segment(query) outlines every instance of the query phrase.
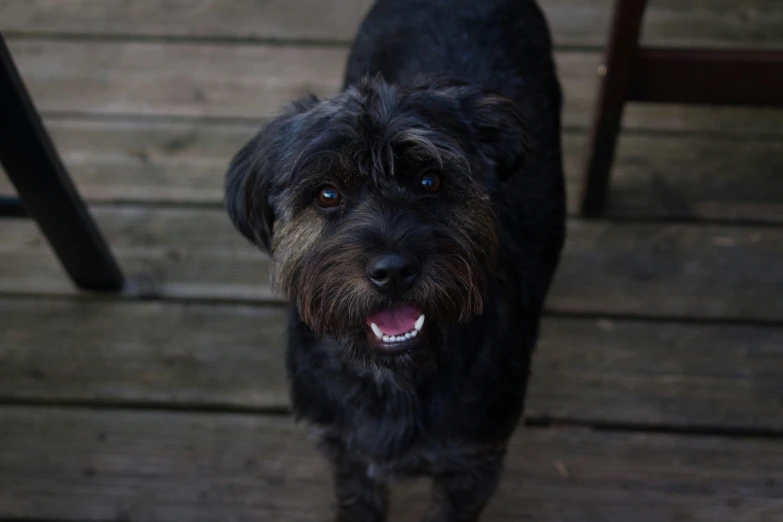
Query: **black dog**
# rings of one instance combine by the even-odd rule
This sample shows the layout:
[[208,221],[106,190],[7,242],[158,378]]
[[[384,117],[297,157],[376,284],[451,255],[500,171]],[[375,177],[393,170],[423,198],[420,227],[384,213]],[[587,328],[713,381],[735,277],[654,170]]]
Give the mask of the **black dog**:
[[508,440],[518,422],[523,406],[530,358],[536,339],[540,314],[564,238],[564,204],[559,121],[561,95],[552,60],[550,36],[541,12],[532,0],[380,0],[364,21],[351,52],[344,91],[328,100],[309,98],[293,102],[236,155],[227,174],[226,208],[239,231],[272,255],[274,283],[292,302],[288,359],[294,411],[310,421],[333,467],[338,506],[337,521],[384,521],[387,508],[387,480],[422,473],[434,479],[431,521],[475,521],[497,485]]

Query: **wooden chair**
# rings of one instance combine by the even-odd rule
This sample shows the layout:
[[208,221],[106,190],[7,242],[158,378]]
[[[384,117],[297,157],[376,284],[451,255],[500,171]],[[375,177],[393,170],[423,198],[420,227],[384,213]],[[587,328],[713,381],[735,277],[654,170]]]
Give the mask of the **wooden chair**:
[[744,105],[783,106],[783,51],[756,51],[653,48],[640,46],[639,40],[647,0],[616,0],[604,64],[598,69],[602,77],[592,125],[580,204],[581,214],[590,217],[602,215],[609,186],[609,176],[624,108],[626,101],[718,105]]
[[83,289],[108,291],[120,289],[123,285],[123,276],[68,175],[45,129],[17,70],[2,36],[0,34],[0,161],[19,195],[19,200],[10,197],[0,198],[0,216],[31,216],[37,223],[75,284]]

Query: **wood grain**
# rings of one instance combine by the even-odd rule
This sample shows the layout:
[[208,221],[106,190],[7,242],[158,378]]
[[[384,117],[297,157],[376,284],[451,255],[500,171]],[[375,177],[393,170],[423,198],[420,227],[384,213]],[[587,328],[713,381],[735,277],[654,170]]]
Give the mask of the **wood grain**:
[[[283,356],[286,314],[283,308],[167,302],[114,302],[85,300],[1,298],[0,307],[0,400],[110,404],[143,404],[189,408],[273,410],[289,407]],[[528,396],[527,417],[594,423],[635,424],[730,429],[783,430],[783,328],[615,320],[548,317],[544,321]]]
[[783,303],[779,298],[783,275],[779,269],[783,251],[783,230],[712,226],[643,224],[617,222],[609,224],[571,220],[562,261],[548,300],[548,309],[575,314],[589,310],[600,313],[654,316],[729,318],[779,322],[783,316]]
[[[590,222],[574,219],[569,222],[569,235],[557,277],[548,301],[549,310],[569,313],[612,314],[668,317],[730,319],[780,323],[783,318],[783,301],[779,298],[783,275],[779,268],[783,253],[783,229],[764,227],[739,227],[710,225]],[[177,298],[278,302],[269,285],[267,259],[236,233],[222,209],[125,208],[93,207],[95,217],[131,281],[125,295]],[[7,220],[0,230],[0,292],[55,295],[75,293],[32,223],[26,220]]]
[[[330,480],[324,461],[312,450],[301,426],[294,426],[289,418],[238,415],[5,408],[0,413],[0,516],[51,519],[67,513],[70,519],[151,521],[156,520],[199,521],[280,520],[295,522],[327,520],[332,504]],[[774,522],[783,514],[783,447],[775,440],[751,440],[538,429],[519,432],[511,443],[505,479],[486,512],[485,520],[518,520],[592,522],[683,520],[691,522]],[[415,520],[423,511],[427,497],[427,484],[395,486],[392,521]]]
[[[11,33],[73,35],[94,35],[236,39],[310,40],[346,43],[350,42],[372,0],[268,0],[261,2],[250,0],[137,0],[130,2],[119,0],[7,0],[0,8],[0,29]],[[658,0],[650,4],[645,26],[645,41],[656,45],[774,46],[783,44],[783,17],[775,0],[713,0],[707,3],[696,0]],[[540,0],[540,4],[545,12],[557,44],[571,46],[600,46],[604,44],[612,4],[611,0]]]
[[[783,141],[746,139],[726,136],[640,136],[626,133],[620,137],[616,161],[612,170],[607,215],[615,217],[730,220],[783,223]],[[582,172],[584,145],[581,137],[566,138],[565,154],[570,200],[575,208]]]
[[624,423],[710,428],[779,429],[783,426],[783,369],[783,329],[764,327],[600,319],[596,320],[549,318],[542,324],[542,333],[535,357],[527,411],[528,416],[589,422]]
[[[55,41],[32,39],[11,39],[9,46],[38,107],[44,114],[61,113],[88,115],[112,115],[238,118],[252,120],[275,114],[285,102],[307,94],[328,95],[339,90],[346,53],[345,49],[291,46],[228,45],[200,43],[126,42]],[[636,104],[629,107],[624,122],[625,128],[668,130],[723,130],[730,133],[761,133],[779,136],[783,127],[783,110],[697,107],[666,105],[645,106]],[[596,52],[561,51],[556,56],[566,98],[564,125],[584,128],[591,114],[600,55]]]
[[286,313],[282,307],[262,307],[184,303],[1,298],[0,306],[0,398],[107,403],[144,403],[242,408],[284,408],[289,404],[284,364]]
[[346,49],[282,46],[230,45],[147,42],[77,42],[22,39],[9,41],[9,47],[40,112],[58,111],[108,114],[198,116],[255,118],[273,114],[287,101],[310,94],[326,95],[338,91]]
[[[741,138],[711,135],[642,135],[627,133],[622,136],[614,169],[608,215],[614,217],[728,220],[783,223],[783,141],[772,139]],[[105,203],[206,204],[214,206],[222,204],[224,172],[230,158],[257,130],[259,125],[250,123],[221,123],[198,120],[185,122],[50,118],[45,122],[72,176],[84,197],[90,201]],[[573,213],[580,185],[585,146],[584,132],[566,131],[564,135],[564,151],[569,197]],[[9,181],[0,171],[0,193],[12,193]]]

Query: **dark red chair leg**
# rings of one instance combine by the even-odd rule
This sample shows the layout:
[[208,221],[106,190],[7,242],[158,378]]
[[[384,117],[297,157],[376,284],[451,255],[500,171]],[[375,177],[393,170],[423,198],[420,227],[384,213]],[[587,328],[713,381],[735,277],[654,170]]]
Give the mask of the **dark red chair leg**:
[[[92,290],[119,290],[123,284],[123,276],[71,181],[41,121],[18,73],[3,39],[0,34],[0,160],[16,189],[24,208],[37,223],[75,284],[82,288]],[[9,215],[15,209],[21,215],[22,209],[7,200],[3,206]]]
[[647,0],[617,0],[614,11],[608,45],[606,50],[604,63],[599,71],[603,76],[600,85],[590,135],[587,161],[584,175],[580,206],[582,216],[597,217],[603,212],[616,143],[628,91],[628,82],[633,61],[639,48],[639,40],[643,18]]

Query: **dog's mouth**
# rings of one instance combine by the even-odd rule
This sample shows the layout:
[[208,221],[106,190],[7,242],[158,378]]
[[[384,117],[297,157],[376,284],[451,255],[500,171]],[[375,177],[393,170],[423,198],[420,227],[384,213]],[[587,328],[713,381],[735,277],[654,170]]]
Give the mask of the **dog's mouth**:
[[390,307],[372,314],[366,318],[366,323],[369,329],[367,335],[372,345],[382,351],[388,353],[401,352],[414,347],[421,339],[426,319],[424,313],[414,305],[409,303],[395,303]]

